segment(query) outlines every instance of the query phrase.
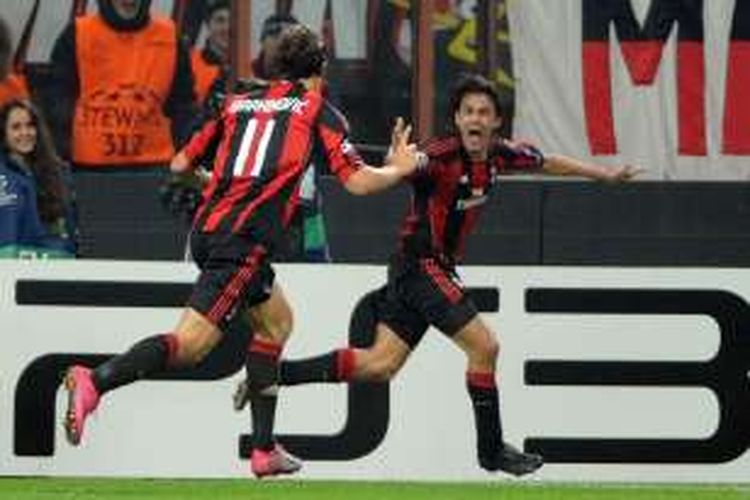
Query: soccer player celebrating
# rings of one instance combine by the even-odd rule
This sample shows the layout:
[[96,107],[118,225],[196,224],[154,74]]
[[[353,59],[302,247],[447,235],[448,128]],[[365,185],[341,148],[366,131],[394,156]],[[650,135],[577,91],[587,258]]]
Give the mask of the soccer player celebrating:
[[[387,381],[398,372],[431,324],[446,335],[467,355],[466,384],[474,412],[479,466],[488,471],[502,471],[519,476],[533,472],[543,465],[542,457],[520,451],[503,440],[496,375],[499,345],[494,334],[483,320],[456,273],[455,265],[460,260],[466,238],[477,222],[482,207],[503,173],[540,171],[556,175],[573,175],[606,181],[626,181],[639,171],[632,166],[608,167],[590,164],[560,155],[544,155],[531,144],[515,144],[497,136],[502,117],[498,94],[492,83],[480,75],[467,75],[456,83],[451,106],[456,134],[430,141],[423,150],[428,159],[411,178],[413,193],[409,211],[403,223],[399,247],[389,266],[387,286],[366,295],[353,314],[376,315],[375,343],[367,349],[339,349],[320,356],[280,363],[280,385],[291,385],[316,382]],[[256,382],[249,380],[240,383],[234,397],[235,409],[244,407],[247,387]]]
[[292,311],[272,270],[271,261],[275,247],[297,206],[293,195],[314,151],[352,194],[365,195],[388,188],[415,171],[417,164],[416,147],[408,142],[410,130],[399,118],[394,129],[388,165],[378,168],[366,165],[349,141],[344,118],[321,96],[318,85],[309,83],[321,76],[326,57],[318,36],[302,24],[285,30],[274,55],[281,79],[249,85],[245,92],[228,96],[218,117],[209,121],[171,161],[171,171],[188,175],[202,158],[215,157],[210,180],[204,190],[203,201],[195,217],[190,243],[192,254],[201,271],[182,317],[172,332],[143,339],[125,352],[92,369],[76,365],[69,369],[64,380],[68,393],[68,409],[64,425],[68,440],[75,446],[81,441],[87,416],[96,408],[103,394],[157,372],[193,365],[201,361],[218,343],[229,320],[239,317],[250,324],[254,335],[248,348],[247,366],[254,441],[250,470],[258,477],[296,472],[302,464],[275,442],[273,434],[279,356],[292,328]]

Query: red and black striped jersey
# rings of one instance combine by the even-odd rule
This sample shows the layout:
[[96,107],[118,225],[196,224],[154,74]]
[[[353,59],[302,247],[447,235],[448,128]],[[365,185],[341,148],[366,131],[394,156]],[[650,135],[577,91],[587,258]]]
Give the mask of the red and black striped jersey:
[[501,174],[522,171],[530,172],[541,169],[545,158],[538,149],[528,144],[517,144],[501,140],[491,150],[486,161],[472,161],[465,152],[458,137],[453,136],[432,140],[422,149],[429,161],[411,178],[413,191],[409,211],[402,224],[399,248],[405,258],[436,257],[450,263],[458,262],[463,254],[467,237],[475,227],[483,207]]
[[208,121],[191,139],[183,150],[192,161],[213,155],[212,176],[203,193],[203,201],[194,221],[194,228],[204,232],[230,231],[236,233],[249,233],[267,243],[278,240],[298,205],[296,193],[301,177],[311,161],[324,163],[344,183],[364,162],[348,139],[348,126],[342,114],[323,98],[319,90],[307,88],[302,82],[277,81],[253,84],[239,93],[227,97],[217,118]]

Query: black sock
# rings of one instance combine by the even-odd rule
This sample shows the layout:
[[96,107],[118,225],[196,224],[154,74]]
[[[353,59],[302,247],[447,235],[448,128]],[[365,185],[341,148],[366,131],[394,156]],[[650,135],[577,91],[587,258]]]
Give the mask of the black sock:
[[298,360],[280,362],[279,385],[286,386],[309,383],[334,383],[351,380],[353,365],[353,351],[349,349],[340,349],[319,356]]
[[164,370],[170,363],[175,354],[177,346],[176,336],[170,334],[157,335],[146,338],[136,343],[126,352],[112,358],[96,368],[93,372],[93,382],[100,395],[121,386],[126,385],[153,373]]
[[499,404],[499,393],[494,380],[494,373],[467,373],[467,386],[474,410],[477,441],[477,453],[479,461],[482,466],[494,464],[501,448],[503,440]]
[[254,449],[268,450],[272,449],[275,443],[274,438],[274,429],[277,400],[279,363],[278,358],[282,346],[263,340],[255,339],[251,341],[247,356],[246,369],[249,382],[250,401],[253,435],[253,445]]

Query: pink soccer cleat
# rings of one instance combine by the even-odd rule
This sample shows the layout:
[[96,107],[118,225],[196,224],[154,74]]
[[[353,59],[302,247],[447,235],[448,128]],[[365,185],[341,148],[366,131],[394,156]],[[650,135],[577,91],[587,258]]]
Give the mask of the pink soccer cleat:
[[91,369],[82,366],[76,365],[68,369],[64,381],[66,389],[68,392],[68,407],[64,423],[67,439],[71,445],[76,446],[80,444],[83,433],[85,421],[89,414],[95,410],[99,401],[99,394],[93,383]]
[[302,468],[302,461],[289,453],[279,444],[275,444],[274,448],[270,451],[260,450],[257,449],[252,451],[251,460],[251,469],[253,474],[258,478],[287,474],[293,474]]

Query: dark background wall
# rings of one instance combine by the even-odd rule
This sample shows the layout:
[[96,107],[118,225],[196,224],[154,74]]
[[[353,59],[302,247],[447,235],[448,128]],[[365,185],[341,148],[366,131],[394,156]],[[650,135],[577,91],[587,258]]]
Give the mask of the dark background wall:
[[[470,238],[465,261],[470,264],[647,265],[750,266],[750,185],[743,183],[636,183],[615,186],[588,182],[512,180],[503,183],[485,210],[477,232]],[[326,185],[325,198],[331,243],[336,259],[348,262],[382,261],[392,249],[400,219],[404,212],[408,189],[385,193],[366,200],[349,197],[337,186]]]
[[158,193],[161,184],[167,176],[166,169],[139,169],[95,172],[79,171],[74,173],[79,223],[79,255],[84,258],[122,259],[133,260],[179,260],[183,257],[187,232],[189,227],[185,221],[171,215],[160,203]]
[[[484,211],[478,231],[470,238],[465,263],[470,264],[549,265],[637,265],[750,267],[750,183],[647,182],[622,185],[605,185],[592,182],[524,180],[511,179],[503,182]],[[158,202],[158,186],[166,174],[161,168],[156,170],[76,174],[81,231],[80,256],[88,258],[179,260],[183,258],[188,223],[167,213]],[[384,263],[393,249],[408,199],[408,188],[403,187],[371,197],[351,197],[333,178],[323,178],[322,186],[329,241],[335,262],[364,263]]]

